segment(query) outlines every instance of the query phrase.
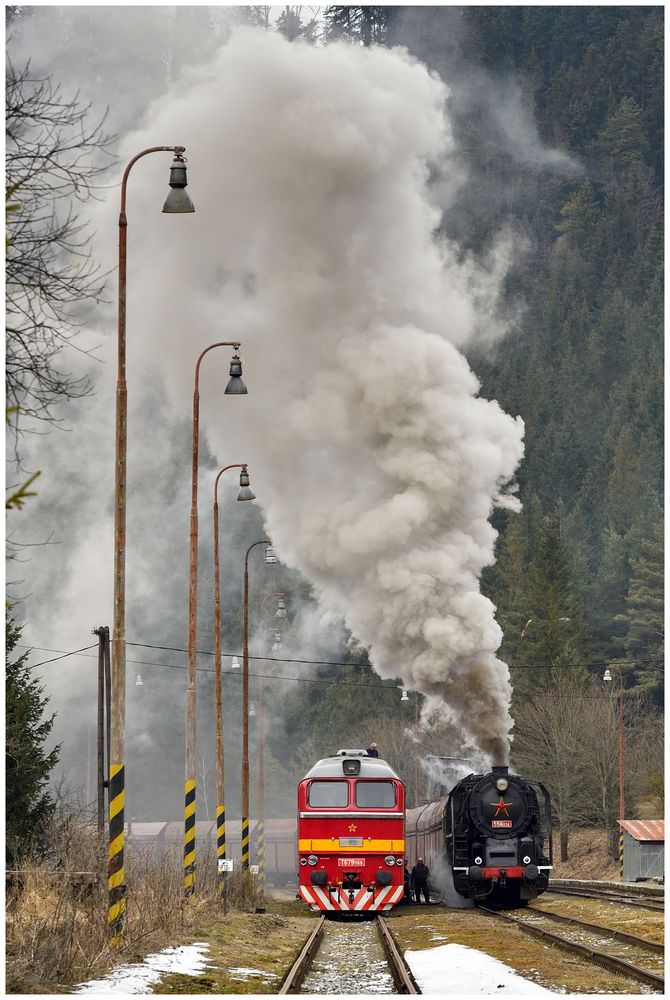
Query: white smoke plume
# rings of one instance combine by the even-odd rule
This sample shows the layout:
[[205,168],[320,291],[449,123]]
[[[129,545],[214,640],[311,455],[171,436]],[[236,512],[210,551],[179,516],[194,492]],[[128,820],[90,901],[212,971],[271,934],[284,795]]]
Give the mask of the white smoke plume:
[[[149,110],[146,127],[126,141],[127,153],[164,137],[187,146],[196,216],[176,221],[174,239],[161,249],[160,266],[147,246],[135,246],[134,307],[144,334],[134,351],[170,359],[167,383],[180,407],[186,405],[195,350],[215,340],[241,339],[250,397],[221,403],[218,392],[227,359],[211,356],[203,373],[203,429],[221,462],[235,440],[254,467],[254,483],[281,559],[313,582],[324,605],[339,611],[383,678],[401,677],[405,686],[446,702],[463,731],[498,761],[506,760],[510,689],[507,667],[494,656],[501,639],[492,604],[479,593],[479,573],[492,560],[495,534],[488,520],[495,505],[515,506],[506,489],[522,456],[522,424],[477,395],[478,382],[456,347],[477,338],[491,311],[480,304],[491,277],[435,240],[439,214],[428,200],[427,177],[432,162],[446,169],[452,151],[443,84],[401,50],[292,46],[279,36],[245,29],[235,34],[216,61]],[[155,166],[136,177],[133,204],[149,203],[157,187]]]
[[[322,606],[341,615],[379,673],[448,706],[454,720],[475,745],[499,763],[507,761],[511,692],[507,667],[495,655],[502,638],[491,603],[479,592],[479,574],[493,559],[495,532],[488,520],[495,506],[517,506],[508,489],[523,452],[523,424],[478,395],[478,381],[457,349],[501,334],[495,303],[512,247],[505,232],[485,264],[462,258],[456,247],[435,236],[442,210],[430,201],[429,171],[447,175],[456,153],[447,119],[445,85],[400,49],[289,44],[280,35],[246,29],[235,32],[214,60],[186,75],[148,109],[140,126],[122,140],[122,164],[148,145],[184,144],[189,158],[189,189],[198,211],[192,216],[160,216],[169,158],[149,157],[134,168],[129,188],[129,480],[137,494],[129,508],[129,536],[141,524],[139,491],[151,502],[152,478],[170,461],[158,412],[148,425],[140,387],[148,371],[161,373],[171,415],[189,416],[195,358],[204,347],[217,340],[241,340],[249,397],[223,399],[228,357],[224,350],[208,354],[201,375],[201,437],[221,465],[243,458],[253,471],[253,483],[280,559],[312,581]],[[97,211],[98,255],[113,267],[118,205],[114,197]],[[181,454],[173,476],[180,492],[188,488],[189,459]],[[161,537],[163,548],[174,548],[181,567],[186,537],[185,517],[182,538]],[[112,411],[108,435],[99,457],[111,471]],[[111,509],[98,512],[111,551]],[[108,386],[115,380],[111,335],[106,352]],[[142,585],[158,594],[162,585],[148,571]],[[91,592],[91,579],[78,581],[71,594]],[[128,576],[141,572],[129,556]],[[106,333],[113,334],[114,313],[109,313]]]

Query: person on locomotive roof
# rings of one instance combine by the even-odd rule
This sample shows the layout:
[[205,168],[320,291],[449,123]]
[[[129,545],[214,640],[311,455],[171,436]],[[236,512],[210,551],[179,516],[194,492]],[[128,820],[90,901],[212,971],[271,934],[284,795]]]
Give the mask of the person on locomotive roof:
[[368,756],[378,758],[379,755],[376,742],[371,742],[369,746],[366,751]]
[[427,865],[425,865],[422,858],[417,858],[417,864],[412,868],[411,878],[411,882],[414,888],[416,903],[420,905],[421,897],[422,892],[425,902],[429,903],[428,880],[430,876],[430,871]]

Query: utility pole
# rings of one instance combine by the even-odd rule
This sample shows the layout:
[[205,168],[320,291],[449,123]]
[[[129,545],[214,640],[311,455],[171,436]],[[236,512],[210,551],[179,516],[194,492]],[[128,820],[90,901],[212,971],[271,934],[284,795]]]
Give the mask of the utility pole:
[[107,776],[108,772],[105,767],[105,737],[107,732],[107,750],[109,754],[109,679],[109,627],[101,626],[93,630],[93,634],[98,636],[97,715],[97,828],[99,834],[103,834],[105,827],[105,789],[108,785]]

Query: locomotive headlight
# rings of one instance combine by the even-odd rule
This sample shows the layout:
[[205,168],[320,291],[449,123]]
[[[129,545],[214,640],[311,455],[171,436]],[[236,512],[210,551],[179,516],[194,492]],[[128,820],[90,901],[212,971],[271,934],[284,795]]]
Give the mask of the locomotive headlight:
[[390,867],[396,866],[395,865],[395,858],[390,855],[385,857],[385,863]]
[[307,865],[307,859],[303,857],[304,858],[300,858],[300,865],[304,866]]
[[396,865],[399,866],[403,866],[403,860],[402,858],[398,858],[397,860],[396,858]]
[[498,778],[496,781],[496,788],[501,792],[507,791],[508,786],[508,780],[505,778]]
[[313,866],[317,864],[318,862],[318,857],[314,855],[309,855],[307,860],[309,865]]
[[531,857],[529,855],[525,855],[523,858],[523,863],[527,865],[528,863],[529,865],[531,861]]
[[481,865],[483,860],[481,856],[476,856],[474,859],[474,863],[477,865]]

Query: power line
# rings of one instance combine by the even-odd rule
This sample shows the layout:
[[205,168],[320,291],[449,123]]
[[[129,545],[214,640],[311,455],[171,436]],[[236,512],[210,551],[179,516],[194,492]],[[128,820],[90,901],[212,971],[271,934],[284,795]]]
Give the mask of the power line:
[[[262,677],[265,681],[280,680],[293,681],[303,683],[329,684],[339,686],[350,686],[352,682],[345,680],[331,680],[324,678],[317,678],[254,673],[250,671],[248,676],[258,678]],[[142,666],[152,666],[171,669],[188,670],[187,664],[179,664],[163,663],[155,661],[131,660],[126,660],[127,664]],[[383,678],[377,683],[360,683],[356,686],[374,688],[385,687],[390,688],[399,686],[393,682],[384,683]],[[98,658],[94,655],[84,651],[95,647],[90,646],[83,649],[64,654],[64,656],[81,655],[87,658]],[[214,668],[196,667],[197,672],[215,674]],[[227,671],[225,676],[241,676],[242,671]],[[44,649],[44,647],[25,647],[21,644],[21,648]],[[289,662],[304,662],[309,663],[313,661],[285,661]],[[48,660],[41,663],[53,662],[53,660]],[[139,644],[128,643],[128,645],[143,645]],[[61,659],[65,657],[61,656],[53,659]],[[169,647],[159,647],[157,648],[169,649]],[[174,651],[187,651],[178,649]],[[38,666],[42,664],[34,664]]]
[[[250,654],[248,659],[253,660],[281,663],[292,663],[308,665],[347,666],[360,666],[373,668],[369,662],[311,660],[287,657],[255,656]],[[509,669],[563,669],[576,666],[593,667],[607,666],[614,661],[610,660],[574,661],[564,664],[529,663],[509,664]],[[84,654],[88,650],[96,647],[97,643],[71,652],[21,644],[16,647],[31,650],[36,649],[61,653],[62,655],[29,666],[36,667],[74,655]],[[161,645],[135,642],[126,642],[127,646],[155,649],[165,651],[187,653],[188,649],[181,647],[170,647]],[[179,669],[186,669],[185,665],[159,663],[155,661],[126,660],[126,662],[138,665],[163,666]],[[652,657],[634,657],[634,663],[638,664],[655,662],[664,660],[662,653]],[[214,656],[214,652],[207,650],[197,650],[197,655]],[[222,652],[222,657],[229,658],[235,656],[240,657],[241,653]],[[282,679],[309,680],[317,680],[316,678],[284,678]],[[214,672],[207,668],[197,667],[200,672]],[[261,676],[256,673],[250,676]]]
[[44,660],[34,664],[30,664],[31,669],[74,655],[82,654],[86,651],[97,647],[97,642],[79,650],[69,652],[65,652],[60,650],[52,650],[42,647],[27,647],[22,644],[17,644],[19,648],[38,649],[45,651],[58,652],[63,654],[50,659]]

